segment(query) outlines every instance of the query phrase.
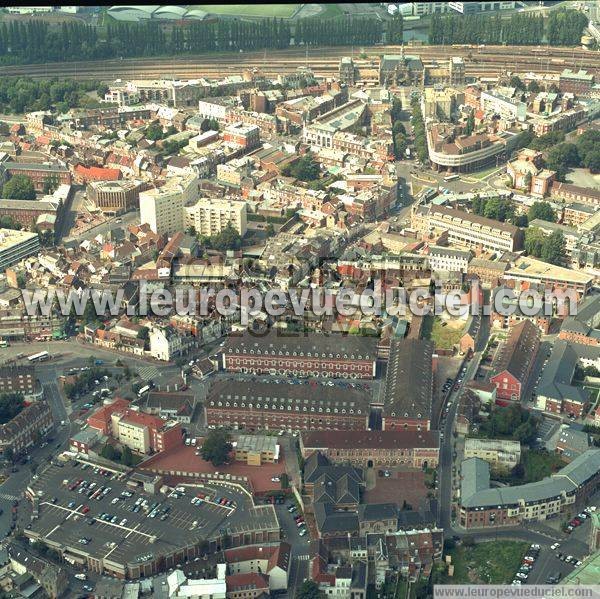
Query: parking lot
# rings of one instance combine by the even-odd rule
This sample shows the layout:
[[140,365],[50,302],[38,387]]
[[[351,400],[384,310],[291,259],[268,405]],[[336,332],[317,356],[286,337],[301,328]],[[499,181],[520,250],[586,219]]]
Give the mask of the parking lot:
[[590,519],[589,514],[596,510],[595,504],[600,497],[598,493],[595,498],[590,502],[590,506],[583,511],[586,517],[580,519],[581,524],[575,527],[573,531],[566,536],[557,531],[556,536],[559,540],[544,546],[534,554],[535,559],[527,571],[523,570],[527,577],[520,576],[522,584],[556,584],[568,574],[580,567],[582,561],[589,553],[588,541],[590,525]]
[[250,497],[243,492],[234,488],[214,485],[183,486],[177,491],[152,495],[128,485],[124,475],[82,466],[74,462],[61,466],[51,466],[30,486],[39,503],[39,517],[33,520],[27,531],[27,535],[66,550],[70,555],[85,558],[90,557],[122,564],[148,559],[148,554],[171,553],[177,546],[186,547],[216,536],[225,531],[245,530],[261,525],[260,517],[272,526],[274,511],[268,506],[255,507]]

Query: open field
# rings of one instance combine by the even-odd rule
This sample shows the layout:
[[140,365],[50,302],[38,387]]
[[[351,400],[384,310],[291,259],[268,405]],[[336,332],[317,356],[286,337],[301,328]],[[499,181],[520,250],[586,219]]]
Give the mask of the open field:
[[301,5],[299,4],[250,4],[240,5],[235,4],[227,5],[197,5],[193,7],[219,16],[246,17],[291,18]]
[[452,584],[509,584],[518,570],[523,556],[528,547],[528,543],[511,541],[496,541],[480,543],[472,547],[459,546],[449,551],[454,565],[454,576],[450,577],[446,574],[443,578],[443,583]]
[[427,316],[424,321],[422,335],[423,339],[429,339],[433,341],[436,348],[443,349],[450,349],[459,342],[463,334],[463,324],[459,321],[443,321],[437,317]]

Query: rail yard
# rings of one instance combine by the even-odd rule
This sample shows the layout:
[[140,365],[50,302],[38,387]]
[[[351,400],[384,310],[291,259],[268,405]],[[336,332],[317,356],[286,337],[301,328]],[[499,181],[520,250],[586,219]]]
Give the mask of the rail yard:
[[[0,76],[26,76],[36,79],[45,79],[51,77],[111,81],[117,78],[144,78],[173,77],[185,79],[222,76],[230,72],[239,72],[240,68],[259,69],[267,76],[292,72],[303,66],[309,66],[317,76],[327,77],[337,74],[340,56],[352,55],[364,81],[375,80],[380,55],[399,53],[400,46],[383,45],[363,48],[351,47],[305,48],[240,53],[220,53],[181,57],[147,58],[135,58],[119,60],[69,62],[8,66],[0,67]],[[588,50],[545,46],[533,47],[480,46],[468,45],[440,46],[415,45],[410,47],[405,47],[405,51],[419,55],[427,67],[446,60],[450,56],[465,57],[466,75],[470,77],[492,77],[508,72],[527,72],[560,73],[564,68],[579,69],[583,68],[595,74],[600,73],[600,54]]]

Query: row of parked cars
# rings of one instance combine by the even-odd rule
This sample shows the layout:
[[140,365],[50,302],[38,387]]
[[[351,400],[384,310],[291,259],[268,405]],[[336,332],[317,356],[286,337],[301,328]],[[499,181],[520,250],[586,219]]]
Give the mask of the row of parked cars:
[[576,528],[584,523],[586,519],[590,517],[592,512],[596,511],[596,506],[589,506],[571,520],[569,522],[565,528],[565,532],[569,534]]
[[532,544],[529,549],[526,556],[523,558],[522,563],[512,582],[512,585],[519,586],[523,584],[527,579],[538,557],[541,548],[539,544]]
[[295,513],[297,512],[297,508],[295,504],[291,504],[287,506],[288,511],[293,515],[296,525],[299,530],[298,534],[302,537],[306,535],[307,531],[304,516],[301,514]]

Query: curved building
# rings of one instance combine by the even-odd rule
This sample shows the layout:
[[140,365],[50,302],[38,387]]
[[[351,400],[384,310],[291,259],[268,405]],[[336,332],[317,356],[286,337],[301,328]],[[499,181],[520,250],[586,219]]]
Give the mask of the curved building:
[[158,5],[117,5],[109,8],[106,14],[119,21],[131,21],[136,22],[153,18],[153,13],[162,6]]
[[507,526],[515,526],[524,522],[541,521],[559,516],[562,512],[579,510],[585,506],[587,499],[597,491],[600,486],[600,449],[592,449],[583,453],[566,466],[556,473],[539,481],[518,486],[491,488],[490,483],[490,465],[480,458],[470,458],[462,462],[461,469],[460,512],[460,525],[465,528],[473,528]]

